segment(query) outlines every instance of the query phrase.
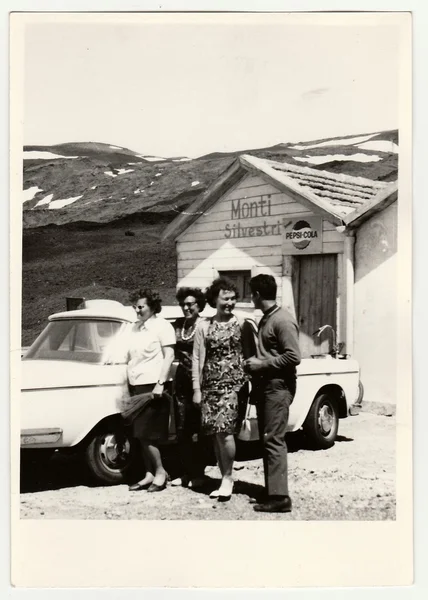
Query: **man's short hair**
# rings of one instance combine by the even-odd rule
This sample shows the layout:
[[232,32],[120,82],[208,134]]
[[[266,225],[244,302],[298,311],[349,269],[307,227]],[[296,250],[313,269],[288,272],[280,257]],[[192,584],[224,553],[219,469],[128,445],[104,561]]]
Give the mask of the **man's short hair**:
[[250,288],[252,293],[255,294],[257,291],[263,300],[276,300],[277,289],[277,285],[275,279],[272,275],[266,274],[260,274],[250,279]]

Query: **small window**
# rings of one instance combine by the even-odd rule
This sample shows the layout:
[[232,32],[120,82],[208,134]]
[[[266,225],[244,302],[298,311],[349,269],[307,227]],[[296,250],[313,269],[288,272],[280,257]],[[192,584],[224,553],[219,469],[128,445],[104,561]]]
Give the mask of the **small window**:
[[251,292],[249,283],[251,278],[251,271],[241,270],[237,270],[235,271],[218,271],[219,276],[228,278],[230,280],[235,284],[238,290],[239,294],[239,302],[251,302]]

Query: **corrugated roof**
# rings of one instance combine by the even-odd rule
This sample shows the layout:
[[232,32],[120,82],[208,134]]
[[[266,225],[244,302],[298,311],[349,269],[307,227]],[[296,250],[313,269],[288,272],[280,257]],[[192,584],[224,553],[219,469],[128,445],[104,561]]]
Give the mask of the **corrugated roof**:
[[[311,168],[298,166],[243,154],[203,194],[187,210],[187,214],[180,214],[166,229],[162,239],[176,238],[212,206],[216,203],[218,199],[249,173],[259,175],[267,182],[290,195],[299,203],[337,225],[357,226],[372,214],[384,208],[397,198],[397,182],[384,182]],[[354,213],[358,218],[353,220]]]
[[326,202],[332,207],[335,213],[346,214],[368,203],[382,191],[387,189],[391,184],[386,182],[374,181],[360,177],[356,177],[324,171],[307,167],[298,167],[285,163],[281,163],[265,159],[258,159],[274,170],[282,173],[299,185],[299,187]]

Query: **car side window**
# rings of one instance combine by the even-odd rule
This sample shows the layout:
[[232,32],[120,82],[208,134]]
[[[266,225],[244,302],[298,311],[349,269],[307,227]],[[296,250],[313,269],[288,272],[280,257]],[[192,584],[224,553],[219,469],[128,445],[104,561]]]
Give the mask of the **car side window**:
[[110,344],[114,344],[115,336],[122,326],[121,322],[81,320],[68,320],[51,322],[27,353],[25,359],[43,359],[76,360],[84,362],[100,362],[106,347]]
[[61,344],[58,350],[70,351],[77,352],[81,351],[90,352],[97,352],[98,350],[95,343],[94,337],[91,333],[91,323],[87,322],[75,322]]

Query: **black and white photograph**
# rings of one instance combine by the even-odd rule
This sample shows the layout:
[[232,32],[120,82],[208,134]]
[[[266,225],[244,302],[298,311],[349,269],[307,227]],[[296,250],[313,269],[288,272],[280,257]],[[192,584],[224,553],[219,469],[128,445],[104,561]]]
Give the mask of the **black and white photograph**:
[[330,552],[335,525],[398,524],[400,507],[411,500],[411,391],[410,300],[411,195],[408,180],[411,134],[409,117],[402,118],[403,107],[410,107],[410,16],[405,13],[200,14],[88,13],[15,13],[11,18],[11,126],[15,142],[11,157],[16,197],[13,234],[22,265],[16,269],[19,334],[16,347],[19,385],[12,417],[20,443],[16,453],[16,515],[19,527],[32,526],[40,533],[66,521],[69,530],[83,521],[125,527],[146,522],[215,522],[226,529],[238,521],[294,527],[322,523],[324,534],[316,540],[320,551]]

